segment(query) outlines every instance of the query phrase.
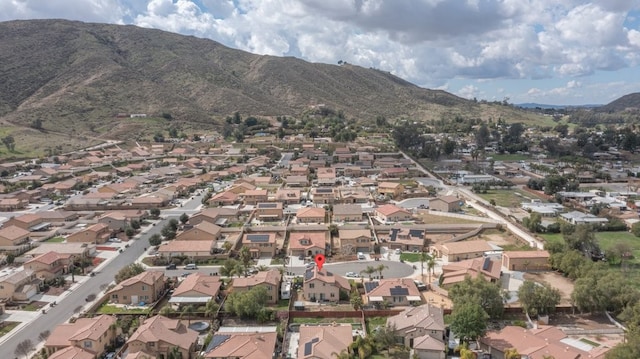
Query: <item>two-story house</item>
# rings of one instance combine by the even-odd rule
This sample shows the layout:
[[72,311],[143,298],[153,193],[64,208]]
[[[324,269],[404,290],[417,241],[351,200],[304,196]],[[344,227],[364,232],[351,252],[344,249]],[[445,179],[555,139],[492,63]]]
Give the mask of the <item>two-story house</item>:
[[37,277],[44,280],[52,279],[61,276],[67,271],[70,261],[70,257],[66,255],[62,255],[53,251],[39,255],[29,260],[24,263],[24,268],[34,271]]
[[313,232],[291,232],[289,239],[289,255],[294,256],[314,256],[317,254],[325,254],[327,235],[327,231],[317,231]]
[[369,229],[339,229],[339,239],[340,253],[345,254],[354,254],[358,252],[367,253],[372,251],[372,243],[373,238]]
[[245,359],[272,358],[275,349],[277,338],[276,332],[245,333],[241,332],[217,332],[213,335],[209,351],[205,354],[204,358],[218,359],[222,358]]
[[36,274],[33,270],[27,269],[16,270],[0,277],[0,299],[10,299],[16,301],[27,301],[32,297],[38,293],[39,287],[41,280],[37,278]]
[[337,188],[329,187],[314,187],[311,191],[312,196],[313,200],[316,204],[332,204],[336,203],[339,196],[339,191]]
[[196,225],[190,226],[182,232],[176,237],[176,240],[185,240],[189,241],[204,240],[215,241],[220,239],[221,231],[221,227],[206,221],[204,221]]
[[405,251],[414,251],[423,252],[425,245],[425,230],[421,229],[395,228],[391,228],[389,232],[388,243],[390,249],[399,249]]
[[159,271],[146,271],[119,283],[107,293],[109,299],[112,303],[125,304],[131,304],[136,305],[142,302],[147,303],[153,303],[160,298],[166,287],[166,279],[163,272]]
[[[119,333],[119,330],[115,324],[116,320],[115,316],[105,315],[100,315],[92,318],[78,318],[74,323],[64,323],[56,326],[47,338],[44,346],[49,356],[68,347],[79,348],[92,354],[92,358],[99,356],[105,351],[105,347],[113,343],[116,337]],[[70,359],[76,357],[66,357]]]
[[401,183],[393,182],[379,182],[378,185],[377,190],[380,195],[386,196],[393,199],[397,198],[404,193],[404,187]]
[[423,341],[421,337],[425,336],[429,336],[438,342],[436,353],[432,358],[444,359],[444,353],[445,327],[442,308],[426,304],[420,306],[408,308],[396,315],[387,318],[387,326],[395,329],[395,336],[403,339],[404,345],[410,348],[414,348],[414,343]]
[[341,292],[348,296],[348,294],[351,288],[349,281],[345,278],[327,271],[326,269],[318,270],[316,266],[312,269],[307,269],[305,273],[303,286],[304,298],[310,301],[324,301],[335,302],[339,301]]
[[106,242],[110,236],[111,231],[108,225],[103,223],[97,223],[92,225],[87,228],[72,234],[67,237],[67,242],[70,243],[77,242],[92,243],[101,244]]
[[395,279],[382,279],[378,281],[364,282],[366,298],[369,304],[379,305],[385,302],[392,306],[407,306],[422,303],[422,298],[418,289],[412,279],[406,278],[399,278]]
[[254,205],[260,202],[267,202],[268,200],[268,191],[265,189],[254,189],[256,190],[251,190],[245,191],[243,195],[244,197],[244,204],[247,205]]
[[274,304],[278,302],[281,277],[280,272],[275,269],[269,269],[271,270],[258,272],[257,274],[247,277],[234,278],[231,287],[233,292],[247,291],[256,286],[263,286],[267,291],[267,303]]
[[192,359],[196,357],[195,351],[198,339],[198,332],[188,328],[185,322],[178,319],[171,319],[159,315],[146,319],[131,336],[127,342],[129,353],[136,353],[142,351],[151,355],[155,358],[167,358],[174,347],[177,347],[182,359]]
[[259,258],[272,257],[276,254],[277,248],[277,244],[276,240],[275,233],[248,233],[243,236],[242,241],[242,246],[245,246],[249,248],[251,253],[252,258]]

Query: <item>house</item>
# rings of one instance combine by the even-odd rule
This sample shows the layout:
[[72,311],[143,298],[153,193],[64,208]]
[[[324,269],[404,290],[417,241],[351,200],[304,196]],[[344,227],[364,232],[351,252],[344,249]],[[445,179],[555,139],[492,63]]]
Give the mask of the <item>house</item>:
[[363,210],[361,206],[356,204],[336,204],[333,208],[333,222],[359,222],[363,221]]
[[335,184],[336,180],[336,172],[334,168],[328,167],[322,167],[317,169],[316,173],[319,187],[320,186],[332,186]]
[[170,200],[167,196],[158,194],[150,194],[152,195],[136,197],[131,200],[130,205],[132,209],[144,209],[159,208],[164,207],[168,205]]
[[276,191],[275,197],[275,201],[283,203],[283,205],[289,205],[296,204],[300,203],[301,199],[301,194],[300,190],[296,189],[285,189],[281,188]]
[[208,204],[214,206],[224,206],[233,205],[239,203],[239,198],[238,194],[231,191],[230,189],[226,191],[222,192],[216,194],[209,199]]
[[268,199],[268,191],[266,190],[261,189],[257,189],[255,190],[248,190],[243,193],[244,197],[244,204],[247,205],[254,205],[260,202],[266,202]]
[[441,257],[446,262],[454,262],[462,260],[483,257],[485,252],[496,250],[489,243],[483,240],[472,240],[470,241],[464,241],[444,243],[433,247],[433,250],[437,256]]
[[405,189],[403,185],[399,183],[393,182],[379,182],[377,190],[380,195],[386,196],[393,199],[397,198],[403,194]]
[[414,251],[423,252],[425,245],[425,229],[390,228],[389,235],[387,242],[390,249],[399,249],[403,251]]
[[298,223],[317,223],[315,224],[325,223],[325,219],[326,211],[324,208],[312,207],[303,207],[296,212],[296,216]]
[[81,243],[66,243],[44,242],[39,245],[40,246],[35,247],[24,254],[23,257],[27,260],[49,252],[55,252],[62,256],[70,258],[88,258],[95,254],[95,247],[93,244]]
[[325,254],[327,234],[327,231],[318,231],[314,232],[291,232],[289,239],[289,256],[314,256],[317,254]]
[[340,253],[348,255],[358,253],[356,252],[368,253],[372,251],[372,242],[373,238],[370,229],[339,229],[339,239]]
[[437,211],[446,212],[458,212],[461,210],[461,206],[462,200],[454,196],[443,196],[437,197],[429,200],[429,209]]
[[44,221],[42,217],[37,214],[33,213],[28,213],[11,218],[3,223],[3,227],[15,226],[28,231],[31,231],[47,229],[50,225],[50,223],[46,223],[46,225],[42,225]]
[[226,225],[228,221],[232,221],[238,219],[238,210],[230,208],[207,208],[195,214],[189,219],[188,223],[194,226],[204,221],[221,226]]
[[382,223],[397,222],[408,221],[412,220],[412,216],[411,212],[392,204],[387,204],[382,206],[378,207],[374,210],[374,214]]
[[30,233],[29,231],[19,227],[11,225],[12,226],[8,226],[0,228],[0,247],[7,247],[18,246],[22,244],[29,242],[29,237]]
[[108,225],[103,223],[97,223],[90,226],[85,229],[79,231],[68,236],[66,240],[68,244],[69,243],[79,242],[101,244],[106,242],[111,235],[111,231]]
[[54,353],[49,355],[47,359],[67,359],[71,358],[76,359],[95,359],[96,355],[84,349],[73,346],[68,346],[63,349],[59,350]]
[[293,175],[285,177],[284,181],[287,185],[289,187],[308,187],[309,185],[309,181],[306,175]]
[[39,287],[41,280],[37,278],[36,273],[29,269],[24,269],[22,270],[15,270],[1,277],[0,278],[0,299],[19,301],[25,302],[38,293]]
[[333,274],[325,269],[319,270],[315,267],[312,269],[307,269],[304,276],[303,291],[305,299],[311,301],[324,301],[335,302],[339,301],[341,291],[343,296],[347,296],[351,289],[349,281],[345,278],[341,276]]
[[281,220],[283,217],[283,204],[279,202],[261,202],[256,205],[255,212],[255,217],[260,220],[270,221],[277,220]]
[[209,349],[211,349],[203,356],[206,358],[221,359],[219,358],[248,359],[258,359],[271,358],[275,350],[277,338],[277,333],[273,332],[243,333],[245,332],[229,332],[219,331],[213,335]]
[[510,348],[515,348],[521,356],[531,359],[542,359],[549,357],[568,359],[582,359],[587,358],[600,359],[604,359],[606,354],[610,347],[605,345],[596,346],[584,345],[580,341],[568,337],[561,329],[550,326],[540,326],[535,329],[526,329],[516,326],[507,326],[498,331],[491,331],[479,340],[479,345],[482,350],[491,355],[491,358],[500,359],[504,359],[506,350]]
[[167,358],[171,350],[175,347],[177,347],[183,359],[194,359],[196,356],[194,352],[197,346],[198,336],[198,332],[188,328],[186,324],[179,319],[171,319],[158,315],[153,317],[146,319],[131,336],[127,342],[129,352],[134,353],[142,351],[151,354],[154,358],[161,357]]
[[581,224],[585,224],[602,225],[608,223],[608,219],[599,217],[589,213],[584,213],[577,211],[573,211],[561,214],[560,213],[560,218],[572,224],[576,225]]
[[343,324],[333,323],[329,325],[300,325],[299,332],[298,350],[297,359],[321,359],[334,357],[335,353],[339,353],[343,350],[348,350],[349,346],[353,341],[352,324]]
[[113,212],[108,212],[102,215],[98,220],[99,223],[106,224],[111,231],[120,232],[125,231],[127,227],[128,220],[126,216],[122,213],[115,211],[111,211]]
[[203,241],[215,241],[220,239],[221,231],[221,227],[206,221],[204,221],[180,233],[176,238],[176,240],[187,241],[192,241],[196,240]]
[[142,302],[147,303],[153,303],[160,298],[166,287],[166,279],[163,272],[159,271],[146,271],[119,283],[113,288],[106,293],[111,303],[137,305]]
[[271,270],[258,272],[258,273],[248,277],[244,277],[234,278],[231,287],[232,292],[236,292],[247,291],[256,286],[262,286],[266,288],[267,294],[266,302],[269,304],[274,304],[278,302],[281,277],[280,272],[276,269],[269,269]]
[[242,246],[246,246],[249,247],[252,257],[253,258],[262,258],[273,257],[276,253],[277,249],[277,245],[276,238],[274,233],[267,233],[263,234],[255,233],[248,233],[243,236],[242,241]]
[[501,264],[500,260],[489,257],[485,257],[481,258],[475,258],[446,264],[442,266],[442,278],[441,287],[449,287],[464,281],[466,277],[474,278],[481,275],[486,280],[494,283],[500,280],[501,274]]
[[35,272],[36,276],[41,279],[52,279],[63,275],[68,269],[71,261],[70,256],[58,254],[57,252],[52,251],[39,255],[36,257],[26,261],[24,264],[24,268]]
[[542,250],[536,251],[506,251],[502,253],[502,266],[509,270],[518,271],[529,271],[550,270],[550,265],[549,261],[550,257],[549,252]]
[[188,276],[180,283],[171,296],[169,303],[181,305],[192,305],[199,306],[204,305],[209,301],[218,297],[222,283],[219,276],[212,276],[196,272]]
[[212,250],[215,246],[216,242],[215,240],[174,240],[169,242],[166,242],[158,248],[158,254],[164,257],[169,258],[179,256],[183,256],[194,259],[207,259],[213,257]]
[[0,211],[7,212],[9,212],[19,210],[26,208],[29,202],[26,200],[15,198],[0,198]]
[[343,187],[339,189],[340,195],[340,199],[341,203],[348,204],[364,204],[369,202],[371,196],[369,192],[363,188],[357,187]]
[[317,204],[334,204],[339,197],[339,193],[338,189],[331,187],[314,187],[311,191],[313,201]]
[[365,282],[364,285],[368,304],[379,305],[385,302],[392,306],[407,306],[422,303],[422,298],[418,289],[412,279],[406,278],[399,278],[395,279],[383,279],[376,281]]
[[[46,340],[44,346],[48,355],[61,351],[69,347],[74,347],[91,353],[91,358],[98,356],[105,352],[106,347],[113,344],[119,331],[115,325],[116,317],[108,315],[101,315],[91,318],[78,318],[74,323],[66,323],[60,324],[54,328]],[[76,358],[71,356],[58,356],[61,358]]]
[[401,338],[406,347],[413,348],[417,341],[421,343],[426,340],[421,337],[428,336],[436,340],[439,344],[437,350],[433,351],[432,355],[423,355],[424,358],[444,359],[444,354],[445,346],[444,342],[445,338],[445,327],[443,311],[441,308],[428,304],[424,304],[419,306],[406,309],[396,315],[387,318],[387,327],[395,328],[395,336]]

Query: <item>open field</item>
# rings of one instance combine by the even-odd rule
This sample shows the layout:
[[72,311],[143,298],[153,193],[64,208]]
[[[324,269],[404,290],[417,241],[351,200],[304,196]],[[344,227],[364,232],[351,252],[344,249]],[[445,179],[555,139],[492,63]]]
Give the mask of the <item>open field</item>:
[[483,222],[470,220],[468,219],[463,219],[451,217],[443,216],[436,215],[424,213],[420,213],[417,215],[424,223],[431,224],[464,224],[481,223],[485,223]]
[[[636,237],[630,233],[625,231],[623,232],[595,232],[595,236],[600,246],[605,252],[613,247],[617,243],[626,243],[631,249],[634,257],[627,262],[636,265],[640,264],[640,238]],[[557,242],[562,242],[563,238],[562,234],[540,234],[540,236],[550,243]]]
[[478,193],[476,194],[488,201],[495,200],[496,205],[504,207],[516,208],[520,207],[521,202],[526,201],[533,199],[538,199],[545,200],[538,197],[531,193],[518,189],[494,189],[484,193]]

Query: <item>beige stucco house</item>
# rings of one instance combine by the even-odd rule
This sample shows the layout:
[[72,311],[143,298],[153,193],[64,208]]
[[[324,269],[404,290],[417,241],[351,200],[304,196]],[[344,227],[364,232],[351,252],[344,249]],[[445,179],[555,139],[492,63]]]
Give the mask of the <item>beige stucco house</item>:
[[141,302],[148,303],[153,303],[160,298],[166,287],[166,279],[163,272],[159,271],[145,271],[135,276],[118,283],[114,288],[107,292],[110,302],[120,304],[129,304],[136,305]]

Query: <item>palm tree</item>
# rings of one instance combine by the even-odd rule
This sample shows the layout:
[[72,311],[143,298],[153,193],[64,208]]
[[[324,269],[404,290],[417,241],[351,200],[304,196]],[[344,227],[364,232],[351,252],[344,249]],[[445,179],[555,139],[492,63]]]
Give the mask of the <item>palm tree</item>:
[[245,267],[245,268],[249,267],[249,263],[250,265],[252,260],[251,255],[251,253],[249,247],[243,246],[240,251],[239,256],[242,263]]
[[340,353],[332,352],[332,356],[335,356],[336,358],[337,359],[351,359],[353,358],[350,354],[347,349],[343,349]]
[[379,279],[382,279],[382,272],[386,269],[388,269],[388,266],[383,264],[381,264],[376,267],[376,270],[379,274]]
[[187,316],[188,321],[188,325],[190,325],[190,322],[191,318],[195,311],[195,308],[192,306],[194,305],[186,305],[182,310],[181,315],[181,319],[183,316]]
[[[269,267],[265,265],[260,265],[255,268],[259,271],[265,271],[269,270]],[[282,269],[281,267],[278,269]]]
[[242,263],[238,262],[235,265],[234,269],[233,267],[233,273],[239,277],[237,278],[241,277],[244,273],[245,277],[247,276],[246,268]]
[[171,314],[177,312],[170,306],[172,305],[166,305],[160,309],[159,314],[163,316],[167,316],[167,317]]
[[372,276],[377,270],[375,267],[371,266],[367,266],[366,269],[363,270],[359,273],[364,273],[368,275],[369,276],[369,280],[372,280]]
[[236,268],[237,261],[232,259],[227,259],[223,264],[220,269],[220,274],[223,276],[227,277],[231,277],[233,276],[235,272],[234,273],[235,266]]
[[219,309],[219,307],[218,302],[217,304],[213,298],[206,303],[204,315],[207,317],[211,317],[212,324],[215,317],[215,316]]
[[521,355],[518,353],[517,349],[513,348],[509,348],[505,350],[504,355],[505,359],[521,359]]
[[434,268],[436,264],[435,258],[434,257],[430,257],[427,262],[427,264],[429,275],[429,283],[431,283],[431,275],[434,274]]
[[167,359],[181,359],[183,358],[182,353],[177,346],[174,346],[170,351],[168,354]]
[[430,257],[426,252],[422,251],[420,255],[421,269],[421,280],[424,280],[424,274],[423,272],[424,268],[424,264]]

